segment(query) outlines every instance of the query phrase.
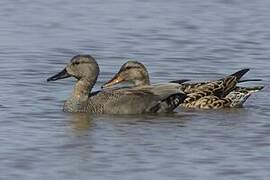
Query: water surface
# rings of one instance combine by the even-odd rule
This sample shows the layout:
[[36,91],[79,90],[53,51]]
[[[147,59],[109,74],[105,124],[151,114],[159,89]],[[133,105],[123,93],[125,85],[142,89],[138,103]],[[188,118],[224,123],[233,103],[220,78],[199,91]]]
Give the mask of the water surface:
[[[143,1],[127,0],[104,1],[92,0],[53,0],[49,1],[13,0],[1,0],[0,5],[0,74],[1,78],[0,85],[0,179],[100,179],[183,179],[187,180],[232,179],[243,180],[268,179],[270,175],[270,110],[269,106],[270,54],[270,1],[264,0],[255,1],[249,0],[207,0],[203,1],[195,0],[170,1],[154,0]],[[101,72],[95,90],[113,75],[126,60],[132,58],[145,63],[149,69],[152,83],[185,78],[196,81],[219,78],[242,68],[251,68],[247,78],[264,78],[265,90],[250,97],[244,109],[209,111],[179,111],[175,114],[166,116],[98,116],[83,114],[62,113],[62,104],[70,93],[74,80],[68,79],[53,83],[45,82],[46,78],[61,70],[71,57],[79,53],[90,54],[99,62]]]

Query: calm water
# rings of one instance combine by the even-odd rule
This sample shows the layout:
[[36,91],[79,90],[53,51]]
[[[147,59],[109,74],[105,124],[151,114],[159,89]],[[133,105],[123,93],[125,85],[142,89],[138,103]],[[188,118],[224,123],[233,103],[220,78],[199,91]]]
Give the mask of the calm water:
[[[270,61],[270,0],[203,0],[164,1],[160,0],[137,1],[133,0],[104,1],[96,0],[53,0],[49,1],[37,0],[1,0],[0,5],[0,93],[0,179],[18,179],[22,180],[51,179],[114,179],[120,180],[155,179],[209,180],[214,179],[260,180],[269,179],[270,173],[270,109],[269,105]],[[153,82],[163,82],[174,79],[185,78],[196,80],[214,79],[242,68],[251,67],[248,78],[264,78],[265,90],[252,96],[242,109],[212,111],[187,111],[168,116],[96,116],[84,114],[70,114],[62,112],[62,104],[70,93],[74,80],[70,79],[48,84],[45,79],[62,69],[72,56],[80,53],[92,54],[97,60],[101,69],[101,74],[95,89],[99,89],[101,84],[110,78],[128,58],[133,58],[147,64]]]

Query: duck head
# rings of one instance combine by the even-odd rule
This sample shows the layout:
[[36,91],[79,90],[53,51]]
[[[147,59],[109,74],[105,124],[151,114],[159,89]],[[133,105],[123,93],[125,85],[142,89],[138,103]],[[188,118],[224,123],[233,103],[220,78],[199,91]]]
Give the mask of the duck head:
[[122,65],[122,66],[117,74],[110,80],[103,85],[102,88],[106,88],[120,83],[123,82],[129,82],[135,85],[135,86],[148,85],[150,84],[149,75],[147,70],[145,66],[141,63],[137,61],[129,61]]
[[91,82],[95,82],[99,73],[99,69],[98,65],[93,57],[89,55],[78,55],[74,56],[62,71],[51,77],[46,80],[49,81],[54,81],[70,77],[74,77],[78,80],[85,80]]

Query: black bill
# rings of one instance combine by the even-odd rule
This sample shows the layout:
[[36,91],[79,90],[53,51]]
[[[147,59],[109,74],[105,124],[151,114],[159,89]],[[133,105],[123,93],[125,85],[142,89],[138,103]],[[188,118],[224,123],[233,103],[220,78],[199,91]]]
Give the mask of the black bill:
[[63,79],[66,78],[71,77],[71,74],[70,76],[66,70],[65,68],[64,70],[63,70],[57,74],[47,79],[47,81],[55,81],[59,79]]

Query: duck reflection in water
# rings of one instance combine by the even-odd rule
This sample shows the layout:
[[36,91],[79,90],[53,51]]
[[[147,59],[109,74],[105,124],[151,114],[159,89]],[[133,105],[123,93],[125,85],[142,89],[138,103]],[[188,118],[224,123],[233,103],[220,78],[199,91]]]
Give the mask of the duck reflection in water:
[[73,130],[79,133],[79,134],[87,132],[89,132],[89,130],[92,126],[93,128],[92,118],[90,113],[71,113],[69,114],[70,120],[70,125],[72,129]]

